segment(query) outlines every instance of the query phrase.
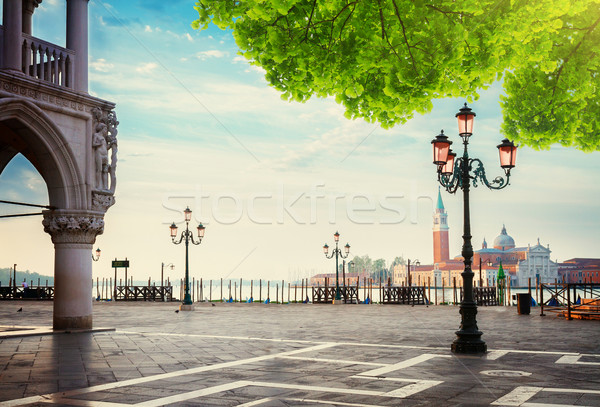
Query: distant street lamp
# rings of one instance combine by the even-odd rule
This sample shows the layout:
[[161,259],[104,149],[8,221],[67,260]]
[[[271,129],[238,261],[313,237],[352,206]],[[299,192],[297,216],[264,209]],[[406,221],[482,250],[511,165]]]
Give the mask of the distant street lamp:
[[[348,267],[348,273],[350,274],[352,271],[352,269],[350,268],[355,266],[355,262],[352,260],[347,263]],[[358,274],[357,276],[357,282],[358,280]],[[351,277],[348,278],[351,280]]]
[[178,242],[176,241],[177,233],[177,227],[174,222],[170,227],[170,232],[173,244],[180,244],[185,241],[185,293],[183,303],[180,309],[183,310],[192,310],[193,303],[191,299],[189,288],[189,252],[188,248],[190,242],[195,245],[199,245],[201,242],[205,232],[205,227],[200,223],[197,228],[197,232],[198,242],[194,240],[193,234],[189,229],[189,224],[192,212],[187,206],[184,211],[186,226],[186,230],[182,232]]
[[[479,283],[479,287],[483,287],[482,270],[482,259],[480,255],[479,260],[479,278],[480,282]],[[487,266],[490,267],[493,265],[492,261],[488,259],[486,263]],[[487,276],[486,279],[487,281]]]
[[452,344],[451,348],[454,353],[482,353],[487,351],[487,345],[481,338],[482,332],[478,330],[476,319],[477,306],[473,296],[473,277],[472,266],[473,248],[471,242],[469,192],[471,181],[476,188],[479,181],[491,189],[501,189],[509,185],[510,171],[515,166],[517,147],[506,138],[497,147],[499,151],[500,165],[505,171],[506,178],[497,177],[490,182],[486,177],[483,163],[478,158],[469,158],[468,151],[469,138],[472,134],[475,113],[465,104],[455,116],[458,118],[459,134],[462,139],[464,147],[463,157],[457,158],[450,148],[451,142],[443,132],[432,141],[434,158],[433,163],[437,166],[438,182],[450,193],[455,193],[459,187],[463,191],[464,213],[464,226],[462,254],[465,266],[462,274],[464,291],[464,298],[460,305],[461,323],[460,330],[456,332],[457,337]]
[[95,252],[96,252],[96,257],[94,257],[93,253],[92,256],[92,260],[94,261],[98,261],[100,257],[101,253],[101,249],[97,248]]
[[[407,284],[410,288],[411,284],[412,286],[411,279],[410,269],[411,265],[411,261],[412,260],[408,259],[407,272]],[[420,266],[420,263],[418,259],[413,262],[414,267],[415,266]]]
[[170,267],[171,270],[175,269],[174,268],[174,264],[172,263],[170,263],[166,265],[165,264],[163,261],[161,264],[161,287],[164,286],[164,267]]
[[324,253],[327,259],[331,259],[335,254],[336,262],[336,287],[335,300],[337,301],[341,300],[341,294],[339,286],[339,263],[338,256],[343,259],[347,258],[349,254],[350,246],[348,243],[344,246],[345,256],[342,252],[338,247],[339,238],[340,234],[336,231],[334,238],[336,246],[331,255],[328,255],[329,246],[326,243],[323,247]]

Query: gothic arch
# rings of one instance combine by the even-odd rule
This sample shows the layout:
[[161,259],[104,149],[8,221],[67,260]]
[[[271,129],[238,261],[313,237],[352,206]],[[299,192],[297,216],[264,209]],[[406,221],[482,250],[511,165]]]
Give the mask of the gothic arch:
[[37,106],[29,101],[17,98],[5,98],[0,100],[0,174],[17,153],[23,154],[37,170],[45,181],[47,186],[50,205],[62,209],[86,209],[85,188],[85,183],[81,176],[73,153],[61,131],[45,113]]

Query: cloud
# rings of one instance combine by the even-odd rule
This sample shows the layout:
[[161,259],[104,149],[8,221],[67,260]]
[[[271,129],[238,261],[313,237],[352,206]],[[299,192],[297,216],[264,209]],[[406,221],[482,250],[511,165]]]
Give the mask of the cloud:
[[158,64],[153,62],[148,62],[150,63],[145,63],[137,67],[136,68],[136,72],[142,73],[145,74],[151,73],[152,71],[158,67]]
[[113,67],[114,69],[114,64],[107,62],[105,59],[101,58],[97,60],[90,62],[89,66],[95,70],[95,71],[102,72],[109,72]]
[[194,40],[192,36],[188,33],[187,32],[184,36],[191,42],[195,41]]
[[220,58],[224,57],[228,55],[228,52],[219,50],[209,50],[205,51],[197,52],[196,56],[198,59],[205,60],[209,58]]
[[152,28],[148,25],[146,25],[144,29],[145,32],[151,32],[153,31]]

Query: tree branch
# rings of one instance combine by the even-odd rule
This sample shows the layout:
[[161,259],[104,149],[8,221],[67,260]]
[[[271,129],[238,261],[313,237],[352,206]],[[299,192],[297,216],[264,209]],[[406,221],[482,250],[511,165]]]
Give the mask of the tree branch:
[[417,72],[417,65],[411,50],[411,47],[409,43],[408,39],[406,35],[406,30],[402,19],[400,16],[399,10],[395,0],[392,0],[393,6],[394,4],[395,13],[401,25],[404,39],[408,50],[409,55],[411,59],[413,65],[413,69]]
[[382,1],[378,0],[379,8],[379,13],[381,25],[381,36],[382,40],[385,39],[386,35],[385,30],[385,24],[384,20],[383,11],[381,7],[381,2]]
[[600,18],[598,18],[588,29],[585,34],[581,38],[581,39],[571,51],[568,56],[564,59],[562,64],[560,66],[556,75],[556,79],[555,83],[553,87],[552,96],[548,105],[552,104],[561,74],[565,65],[567,64],[569,60],[577,51],[584,41],[586,37],[593,31],[600,22]]
[[300,43],[304,42],[308,37],[309,28],[310,28],[312,20],[316,6],[317,0],[314,0],[311,12],[308,23],[307,24],[304,38]]

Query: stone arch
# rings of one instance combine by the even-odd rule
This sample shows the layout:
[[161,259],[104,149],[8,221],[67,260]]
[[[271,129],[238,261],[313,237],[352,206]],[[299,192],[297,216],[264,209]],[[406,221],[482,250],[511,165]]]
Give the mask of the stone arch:
[[0,100],[0,174],[17,153],[23,154],[37,170],[45,181],[48,191],[50,205],[62,209],[86,209],[87,203],[85,197],[85,183],[78,168],[73,152],[60,129],[54,123],[39,107],[29,101],[17,98],[5,98]]

